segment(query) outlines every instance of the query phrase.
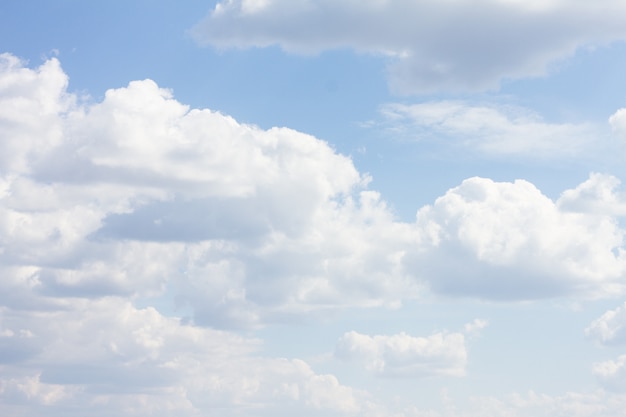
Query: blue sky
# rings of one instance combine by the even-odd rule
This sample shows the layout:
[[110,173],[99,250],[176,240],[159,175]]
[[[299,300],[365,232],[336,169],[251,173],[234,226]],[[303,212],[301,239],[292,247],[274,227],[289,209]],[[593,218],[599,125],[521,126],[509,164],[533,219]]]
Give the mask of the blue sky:
[[626,407],[626,275],[624,161],[626,154],[626,7],[621,1],[407,0],[271,0],[84,2],[19,1],[0,5],[0,412],[8,416],[369,416],[373,417],[622,416]]

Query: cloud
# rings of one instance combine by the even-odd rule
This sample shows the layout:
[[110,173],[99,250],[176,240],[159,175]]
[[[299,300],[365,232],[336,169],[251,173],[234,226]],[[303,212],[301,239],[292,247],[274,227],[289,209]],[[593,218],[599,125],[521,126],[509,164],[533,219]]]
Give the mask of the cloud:
[[[584,151],[588,152],[592,147],[590,138],[596,136],[591,127],[584,124],[554,124],[545,122],[537,115],[523,108],[486,105],[475,105],[458,101],[438,101],[410,105],[398,104],[389,104],[382,107],[381,112],[384,118],[382,125],[391,131],[394,137],[399,137],[411,140],[435,140],[453,145],[458,144],[470,149],[489,155],[523,155],[531,157],[558,158],[578,156]],[[599,147],[596,140],[593,149]]]
[[609,118],[609,122],[614,132],[623,137],[626,137],[626,108],[619,109]]
[[350,306],[397,305],[403,298],[415,296],[418,287],[400,268],[403,245],[413,233],[410,225],[397,222],[378,194],[365,188],[369,178],[357,171],[350,159],[334,151],[328,144],[309,135],[286,128],[259,129],[210,110],[191,109],[175,100],[171,92],[148,80],[131,82],[127,87],[107,91],[101,103],[80,103],[66,91],[67,79],[56,58],[30,70],[14,56],[4,54],[3,88],[13,94],[26,112],[46,117],[26,117],[6,106],[0,124],[4,136],[2,154],[15,154],[20,163],[8,161],[0,183],[3,205],[0,210],[1,254],[7,278],[1,285],[14,294],[7,304],[49,305],[64,297],[156,296],[167,288],[177,293],[178,303],[192,308],[196,322],[217,327],[247,327]]
[[[150,80],[131,82],[127,87],[109,90],[101,102],[80,101],[67,91],[67,76],[55,58],[32,70],[11,54],[0,57],[0,132],[0,154],[13,156],[2,161],[0,176],[0,307],[0,414],[17,416],[84,415],[133,415],[196,416],[217,408],[223,416],[293,414],[364,415],[371,403],[366,393],[345,386],[332,374],[317,374],[304,360],[261,356],[260,341],[235,335],[231,329],[259,326],[353,306],[395,305],[407,297],[415,297],[417,286],[401,269],[402,244],[412,233],[410,225],[397,222],[378,194],[365,188],[369,178],[358,173],[350,159],[335,152],[325,141],[285,128],[265,130],[242,124],[217,112],[188,108]],[[177,311],[192,314],[184,319],[165,316]],[[135,305],[158,305],[160,311]]]
[[476,319],[469,323],[467,323],[464,327],[464,333],[471,336],[480,333],[480,331],[488,326],[488,321],[483,319]]
[[[394,306],[417,296],[426,283],[436,292],[494,299],[530,299],[571,294],[597,296],[620,293],[624,269],[622,233],[613,218],[624,209],[615,178],[595,174],[576,189],[566,191],[555,204],[528,182],[500,183],[475,177],[450,190],[433,204],[419,210],[416,223],[398,222],[378,193],[366,188],[369,178],[357,171],[351,160],[314,137],[286,128],[260,129],[207,109],[191,109],[175,100],[171,92],[148,80],[131,82],[127,87],[109,90],[101,102],[83,104],[66,91],[67,77],[55,58],[32,70],[10,54],[2,56],[4,96],[38,117],[32,118],[5,106],[0,123],[2,154],[15,154],[19,163],[7,160],[0,182],[0,237],[3,265],[2,302],[15,308],[55,308],[67,297],[96,299],[105,296],[150,297],[165,295],[191,310],[196,323],[220,328],[250,327],[313,316],[349,307]],[[421,110],[422,117],[438,119],[451,111],[450,102]],[[503,118],[504,137],[511,122]],[[452,106],[455,112],[465,115],[467,109]]]
[[152,308],[138,309],[126,300],[110,297],[94,301],[85,300],[68,304],[66,310],[33,314],[13,312],[4,315],[0,335],[0,348],[10,339],[14,350],[21,350],[20,355],[3,355],[3,371],[0,380],[0,412],[16,416],[21,404],[29,404],[28,415],[82,415],[87,408],[92,415],[153,415],[158,409],[159,415],[201,415],[203,410],[220,408],[221,416],[264,415],[266,410],[285,408],[296,410],[324,410],[332,415],[359,411],[364,394],[340,384],[332,374],[317,374],[302,360],[263,357],[259,355],[260,341],[226,332],[182,324],[179,319],[165,317]]
[[464,333],[453,333],[439,332],[426,337],[414,337],[403,332],[395,335],[379,335],[371,336],[353,331],[345,333],[338,341],[335,350],[335,356],[343,360],[358,362],[369,371],[381,376],[421,377],[436,375],[457,376],[464,376],[467,359],[467,352]]
[[63,140],[61,123],[57,115],[65,113],[71,106],[74,97],[67,94],[68,76],[61,70],[59,61],[55,59],[48,60],[36,70],[25,69],[23,63],[17,57],[3,52],[0,56],[0,106],[3,110],[0,120],[0,135],[2,139],[2,152],[0,156],[0,168],[3,172],[22,173],[27,171],[31,162],[47,152]]
[[615,361],[611,360],[597,363],[594,363],[592,371],[594,375],[598,378],[601,384],[608,390],[620,392],[626,392],[626,355],[621,355]]
[[[426,206],[418,210],[416,224],[421,236],[413,251],[408,252],[405,259],[408,269],[415,275],[428,281],[435,292],[452,295],[501,300],[519,300],[570,295],[593,298],[623,293],[626,270],[626,254],[623,248],[623,233],[612,216],[590,212],[573,212],[561,209],[561,203],[552,201],[527,181],[499,182],[477,177],[465,180],[460,186],[451,189],[431,206]],[[604,187],[605,182],[594,177],[581,188],[595,186]],[[565,193],[567,203],[572,201],[570,197],[581,193],[573,191]],[[602,193],[587,193],[594,196]]]
[[585,330],[586,335],[604,344],[622,344],[626,343],[626,302],[624,305],[612,310],[607,311],[600,317],[592,322]]
[[[405,300],[418,298],[427,285],[437,293],[493,299],[531,299],[554,296],[597,297],[622,293],[624,271],[623,232],[616,223],[621,201],[613,178],[595,176],[554,203],[528,182],[500,183],[475,177],[448,191],[432,205],[420,209],[415,223],[399,222],[378,193],[367,188],[369,178],[356,170],[352,161],[319,139],[287,128],[260,129],[214,111],[189,108],[150,80],[132,82],[126,87],[109,90],[101,102],[81,101],[67,91],[67,76],[54,58],[33,69],[10,54],[0,57],[0,155],[13,155],[0,161],[0,414],[17,416],[84,415],[133,415],[196,416],[219,408],[221,415],[386,415],[364,392],[343,385],[334,374],[319,374],[300,358],[274,358],[261,355],[261,341],[236,334],[233,330],[315,318],[347,308],[384,306],[397,307]],[[417,337],[406,334],[379,337],[347,332],[338,351],[382,375],[461,375],[466,368],[466,337],[486,324],[477,320],[460,332]]]
[[610,215],[618,217],[626,216],[626,194],[622,191],[617,190],[621,183],[619,179],[613,176],[596,173],[592,173],[589,179],[573,189],[564,191],[558,201],[558,206],[563,210],[574,212],[604,215]]
[[408,94],[441,91],[473,91],[497,88],[501,80],[541,76],[546,74],[554,64],[573,55],[578,48],[626,39],[625,21],[626,7],[620,0],[608,0],[593,5],[580,0],[573,1],[553,0],[548,1],[456,0],[452,2],[429,1],[413,2],[401,0],[340,1],[324,0],[314,2],[303,0],[231,0],[219,2],[207,16],[190,31],[199,43],[220,48],[242,48],[278,45],[289,52],[312,53],[330,49],[346,48],[387,57],[390,61],[389,72],[391,86],[397,93]]

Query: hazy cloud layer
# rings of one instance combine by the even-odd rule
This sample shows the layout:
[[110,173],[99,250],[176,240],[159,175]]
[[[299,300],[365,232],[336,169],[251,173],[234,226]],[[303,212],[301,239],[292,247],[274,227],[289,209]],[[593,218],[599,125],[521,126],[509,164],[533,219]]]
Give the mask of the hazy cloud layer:
[[563,192],[557,203],[560,209],[567,211],[590,214],[615,216],[617,218],[626,216],[626,193],[620,189],[621,181],[617,178],[609,175],[605,175],[597,173],[591,173],[590,178],[575,188]]
[[392,89],[404,94],[440,91],[473,91],[497,88],[501,80],[545,75],[552,65],[572,55],[579,47],[626,39],[626,5],[618,0],[605,0],[591,4],[582,0],[569,1],[557,0],[537,1],[471,0],[439,1],[372,0],[368,1],[336,0],[230,0],[219,2],[211,13],[193,28],[192,32],[200,43],[213,45],[219,48],[240,48],[279,45],[286,50],[299,53],[312,53],[335,48],[351,48],[357,51],[387,56],[390,61],[389,73]]

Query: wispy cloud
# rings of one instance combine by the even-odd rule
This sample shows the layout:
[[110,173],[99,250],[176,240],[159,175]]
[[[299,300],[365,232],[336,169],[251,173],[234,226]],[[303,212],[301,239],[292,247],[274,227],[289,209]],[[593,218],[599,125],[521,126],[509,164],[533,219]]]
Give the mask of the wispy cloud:
[[542,120],[540,116],[524,108],[510,106],[480,105],[459,101],[438,101],[410,105],[400,104],[387,104],[380,109],[383,119],[381,126],[390,132],[388,136],[410,140],[423,140],[434,141],[444,146],[459,146],[471,151],[493,156],[520,156],[553,159],[580,157],[601,146],[598,140],[600,130],[589,124],[550,123]]

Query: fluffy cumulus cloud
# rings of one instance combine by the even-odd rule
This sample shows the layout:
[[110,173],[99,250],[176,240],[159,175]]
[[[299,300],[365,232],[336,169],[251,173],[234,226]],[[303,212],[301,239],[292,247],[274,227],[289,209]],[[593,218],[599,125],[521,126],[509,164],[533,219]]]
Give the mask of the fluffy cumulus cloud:
[[576,189],[565,193],[562,201],[552,201],[529,182],[522,180],[500,183],[484,178],[470,178],[437,199],[433,205],[424,207],[417,212],[417,225],[420,232],[420,240],[415,249],[406,255],[407,269],[429,281],[434,291],[454,295],[469,295],[489,299],[530,299],[571,294],[577,294],[584,297],[597,297],[623,293],[626,270],[626,253],[623,248],[623,231],[612,216],[589,209],[590,205],[574,203],[585,199],[580,196],[600,194],[587,192],[594,185],[605,189],[606,182],[613,182],[609,176],[600,180],[596,176]]
[[[626,344],[626,303],[616,309],[607,311],[601,316],[592,322],[585,330],[586,336],[601,344],[609,346],[622,346]],[[626,355],[620,355],[617,359],[594,363],[592,369],[593,373],[605,388],[612,391],[626,392]]]
[[[11,54],[0,55],[0,154],[5,157],[0,162],[0,276],[0,414],[13,416],[74,415],[134,415],[205,415],[206,410],[220,409],[220,415],[272,415],[281,408],[285,413],[342,415],[366,412],[365,395],[341,384],[334,375],[316,373],[303,360],[262,357],[258,340],[239,337],[231,329],[255,326],[350,306],[396,305],[402,298],[415,296],[417,286],[401,270],[402,243],[412,234],[411,226],[396,222],[377,193],[365,189],[368,179],[357,172],[351,161],[318,139],[286,128],[262,130],[212,111],[187,108],[150,80],[132,82],[126,87],[108,91],[101,102],[83,102],[67,92],[68,78],[55,58],[32,70]],[[153,302],[169,313],[179,307],[191,313],[184,319],[167,316],[153,308],[138,308]]]
[[412,233],[408,225],[395,222],[378,194],[363,188],[368,179],[357,172],[351,161],[318,139],[283,127],[265,131],[235,122],[232,118],[207,110],[189,109],[151,81],[134,81],[128,87],[108,91],[102,102],[78,105],[66,91],[67,78],[55,59],[35,70],[27,69],[13,56],[3,55],[2,84],[8,96],[0,128],[3,132],[2,154],[15,156],[6,162],[2,183],[2,258],[7,278],[4,283],[26,299],[36,290],[37,295],[69,294],[94,297],[108,295],[146,296],[159,294],[167,284],[179,292],[179,302],[195,309],[197,321],[216,326],[250,326],[268,320],[282,320],[301,313],[347,305],[396,304],[412,285],[400,268],[401,244]]
[[605,344],[622,344],[626,343],[626,302],[625,304],[613,310],[610,310],[606,312],[600,317],[592,322],[585,330],[587,336],[594,339],[599,342]]
[[308,408],[333,415],[359,411],[364,403],[364,394],[340,384],[334,376],[316,374],[304,361],[262,357],[256,353],[261,342],[227,332],[181,324],[180,320],[163,316],[152,308],[139,309],[118,298],[101,299],[68,303],[65,310],[38,312],[4,311],[0,334],[2,376],[0,380],[0,412],[10,416],[83,415],[87,409],[90,415],[139,415],[189,416],[204,415],[204,410],[221,409],[220,415],[266,415],[280,408],[291,410]]
[[[376,335],[372,336],[352,331],[344,334],[337,343],[335,350],[335,356],[340,359],[359,363],[369,371],[381,376],[423,377],[436,375],[457,376],[464,376],[467,359],[467,351],[465,334],[460,332],[453,333],[439,332],[426,337],[417,337],[404,333],[392,335]],[[487,325],[486,321],[478,319],[466,326],[466,332],[474,334],[480,329]]]
[[[0,64],[0,414],[15,416],[85,415],[153,415],[198,416],[219,408],[219,416],[308,415],[386,415],[365,393],[342,384],[334,375],[316,373],[304,360],[264,357],[259,340],[238,335],[234,330],[310,318],[351,307],[398,306],[403,300],[414,299],[428,286],[436,292],[492,298],[534,298],[566,294],[603,295],[621,292],[625,265],[621,234],[614,217],[621,210],[614,178],[595,176],[554,203],[527,182],[502,183],[476,178],[468,180],[418,212],[417,221],[409,224],[395,219],[378,193],[367,188],[368,177],[357,172],[351,160],[316,138],[285,128],[262,129],[242,124],[217,112],[186,107],[150,80],[132,82],[126,87],[109,90],[101,102],[84,101],[67,92],[68,78],[55,58],[34,69],[10,54],[2,54]],[[462,375],[466,358],[465,337],[487,324],[476,320],[462,333],[442,333],[425,337],[346,334],[337,349],[383,375],[417,374]],[[259,13],[267,3],[248,3],[249,13]],[[607,211],[596,208],[608,201],[615,207]]]
[[559,208],[572,212],[579,212],[603,215],[612,215],[616,217],[621,217],[626,216],[626,193],[619,190],[620,180],[613,176],[596,173],[591,173],[590,178],[575,188],[563,192],[558,202]]
[[218,3],[208,16],[194,27],[192,32],[199,42],[222,48],[279,45],[290,52],[309,53],[336,48],[347,48],[389,57],[392,61],[389,70],[392,88],[401,93],[421,93],[442,90],[479,90],[498,87],[500,80],[542,75],[548,71],[551,64],[570,56],[581,46],[601,44],[626,39],[626,6],[621,0],[603,0],[601,5],[580,0],[571,1],[557,0],[535,1],[501,0],[410,1],[402,0],[371,0],[365,1],[343,0],[225,0]]
[[616,360],[612,360],[596,363],[593,366],[593,372],[599,380],[601,384],[609,390],[613,391],[624,392],[626,391],[626,355],[621,355]]
[[597,141],[591,144],[590,137],[594,137],[591,127],[583,124],[558,124],[546,123],[537,115],[523,108],[509,106],[475,105],[459,101],[439,101],[411,105],[399,104],[389,104],[382,107],[381,113],[384,118],[382,126],[391,131],[393,135],[411,140],[430,140],[445,141],[452,145],[457,144],[488,155],[504,156],[511,155],[549,158],[558,155],[559,158],[577,156],[599,147]]
[[609,122],[614,132],[621,136],[621,137],[626,138],[626,108],[620,108],[609,118]]

